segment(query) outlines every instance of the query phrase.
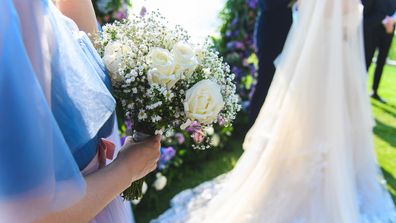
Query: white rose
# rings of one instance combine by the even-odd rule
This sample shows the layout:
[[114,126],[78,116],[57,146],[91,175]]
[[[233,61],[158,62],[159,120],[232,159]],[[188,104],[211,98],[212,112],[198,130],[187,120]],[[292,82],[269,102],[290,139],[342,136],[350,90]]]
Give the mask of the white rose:
[[147,78],[150,84],[157,84],[165,86],[169,89],[171,89],[180,79],[180,75],[176,74],[163,74],[161,73],[156,69],[155,68],[148,71]]
[[129,47],[124,45],[117,41],[113,42],[109,42],[106,46],[104,50],[103,62],[110,73],[110,76],[112,80],[117,81],[121,81],[122,77],[119,72],[120,65],[122,64],[124,55],[131,51]]
[[198,61],[194,50],[191,45],[188,44],[183,42],[177,42],[179,43],[175,44],[172,50],[172,54],[174,55],[176,66],[175,65],[177,73],[184,73],[189,77],[192,75],[196,68],[198,64]]
[[147,77],[150,84],[159,84],[165,86],[169,89],[173,87],[180,79],[180,75],[175,73],[175,67],[173,55],[169,51],[165,49],[159,48],[154,48],[150,50],[148,56],[151,64],[151,68],[148,73]]
[[167,183],[167,178],[160,173],[159,173],[155,176],[158,178],[154,181],[153,185],[156,190],[159,191],[164,189]]
[[196,120],[203,124],[211,124],[216,120],[218,115],[223,108],[224,104],[223,98],[221,94],[220,86],[216,83],[210,80],[202,80],[190,88],[186,93],[186,97],[184,103],[184,109],[187,117],[192,120]]

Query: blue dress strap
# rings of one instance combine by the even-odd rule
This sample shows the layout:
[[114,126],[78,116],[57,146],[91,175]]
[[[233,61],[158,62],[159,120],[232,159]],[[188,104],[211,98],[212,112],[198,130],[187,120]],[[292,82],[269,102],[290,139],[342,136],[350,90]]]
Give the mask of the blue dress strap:
[[113,125],[113,115],[115,108],[115,100],[111,94],[111,84],[100,57],[95,50],[89,39],[85,33],[79,31],[75,23],[63,15],[50,3],[51,10],[49,10],[53,15],[52,26],[57,40],[55,44],[59,44],[52,53],[53,61],[51,66],[53,75],[52,82],[52,108],[54,115],[73,154],[80,169],[83,169],[95,155],[97,151],[98,140],[110,135]]

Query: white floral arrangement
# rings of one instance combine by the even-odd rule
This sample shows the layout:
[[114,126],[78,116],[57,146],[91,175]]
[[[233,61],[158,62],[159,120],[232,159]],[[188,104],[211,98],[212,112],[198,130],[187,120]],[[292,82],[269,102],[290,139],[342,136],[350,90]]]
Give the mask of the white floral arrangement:
[[209,41],[199,45],[195,45],[190,42],[188,33],[179,26],[171,27],[163,16],[158,12],[147,13],[144,17],[138,16],[132,16],[127,20],[103,26],[103,32],[96,38],[95,43],[112,80],[114,95],[117,100],[125,119],[132,122],[135,130],[150,135],[159,134],[172,135],[177,128],[188,130],[195,143],[194,149],[205,149],[210,147],[211,141],[206,139],[207,129],[212,129],[213,125],[231,125],[241,107],[234,82],[235,75],[230,73],[230,68],[223,60],[213,48]]

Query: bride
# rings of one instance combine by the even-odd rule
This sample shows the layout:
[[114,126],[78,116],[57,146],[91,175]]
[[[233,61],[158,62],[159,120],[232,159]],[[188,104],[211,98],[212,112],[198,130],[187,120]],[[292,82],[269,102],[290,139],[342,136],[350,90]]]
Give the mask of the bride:
[[299,19],[293,26],[281,57],[277,61],[277,72],[266,101],[254,125],[247,135],[244,144],[245,152],[232,172],[211,182],[207,182],[195,188],[182,192],[172,200],[172,208],[152,222],[217,222],[313,223],[381,223],[396,222],[396,212],[389,193],[385,189],[385,183],[376,162],[373,150],[372,129],[374,123],[370,113],[371,109],[366,90],[366,76],[363,52],[361,23],[362,17],[362,8],[359,0],[302,0],[299,5],[300,13]]

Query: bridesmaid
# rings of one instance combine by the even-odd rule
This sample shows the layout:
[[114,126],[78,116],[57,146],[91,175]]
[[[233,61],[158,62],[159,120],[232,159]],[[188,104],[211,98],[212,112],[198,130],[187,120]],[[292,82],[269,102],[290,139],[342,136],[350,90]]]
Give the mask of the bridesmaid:
[[160,137],[156,136],[142,143],[134,143],[131,139],[127,139],[122,151],[112,163],[106,166],[106,158],[112,158],[115,144],[103,139],[110,135],[113,130],[115,101],[111,94],[111,85],[99,56],[95,51],[86,34],[96,32],[95,18],[90,0],[63,0],[56,3],[59,9],[78,24],[63,15],[50,0],[1,0],[0,5],[0,197],[0,223],[11,222],[129,222],[127,210],[118,195],[134,181],[141,178],[155,169],[159,157]]

